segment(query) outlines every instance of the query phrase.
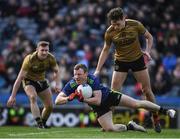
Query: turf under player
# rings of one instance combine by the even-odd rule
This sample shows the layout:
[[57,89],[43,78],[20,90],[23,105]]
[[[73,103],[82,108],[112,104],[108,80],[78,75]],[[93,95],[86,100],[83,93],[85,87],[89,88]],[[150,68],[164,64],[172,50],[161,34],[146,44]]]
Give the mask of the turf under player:
[[[149,74],[148,75],[148,70],[145,64],[144,57],[147,61],[151,60],[150,52],[153,42],[153,38],[151,34],[149,32],[143,25],[143,24],[138,21],[130,19],[126,19],[126,17],[123,12],[124,11],[120,8],[113,8],[115,9],[111,9],[107,15],[109,21],[111,25],[109,27],[106,31],[105,33],[105,37],[104,46],[100,55],[98,63],[94,75],[98,75],[100,71],[108,56],[109,51],[111,47],[112,42],[113,43],[115,47],[114,62],[114,73],[113,71],[111,86],[112,90],[119,91],[121,88],[127,76],[129,70],[131,70],[137,82],[141,83],[142,87],[142,91],[144,94],[147,100],[151,101],[151,102],[155,103],[155,98],[151,88]],[[153,113],[153,116],[154,128],[156,132],[161,132],[161,129],[158,116],[157,113]],[[144,36],[146,40],[146,47],[145,51],[142,51],[140,46],[139,37],[140,35]]]
[[[136,109],[140,108],[144,108],[148,110],[157,112],[165,114],[167,114],[172,118],[174,117],[176,112],[173,109],[167,110],[149,101],[145,100],[137,100],[130,97],[119,92],[113,91],[110,89],[101,85],[97,77],[88,73],[88,71],[87,67],[83,64],[77,64],[74,68],[74,78],[69,81],[62,90],[57,97],[54,104],[58,105],[68,103],[66,102],[71,101],[75,98],[78,98],[79,101],[84,102],[89,104],[97,114],[98,121],[101,126],[104,130],[105,131],[120,131],[135,130],[145,132],[146,130],[141,126],[136,124],[136,123],[132,121],[131,120],[127,126],[122,124],[113,124],[112,117],[112,112],[110,108],[110,107],[119,105],[128,107]],[[89,84],[92,88],[93,92],[93,96],[91,98],[85,99],[83,97],[81,93],[82,92],[77,92],[77,86],[81,84],[85,84],[85,83]]]
[[[56,82],[55,91],[60,91],[59,88],[59,69],[54,56],[49,52],[49,42],[44,41],[40,41],[37,45],[37,48],[35,52],[26,56],[24,60],[23,64],[16,80],[13,87],[12,93],[7,103],[7,106],[12,106],[16,104],[16,95],[22,81],[24,89],[30,101],[30,105],[31,111],[36,121],[39,128],[47,128],[46,122],[48,119],[52,111],[53,107],[52,99],[52,95],[47,79],[45,79],[45,72],[50,69],[52,69],[54,73],[54,79]],[[41,99],[44,106],[44,107],[41,114],[37,103],[37,95]]]

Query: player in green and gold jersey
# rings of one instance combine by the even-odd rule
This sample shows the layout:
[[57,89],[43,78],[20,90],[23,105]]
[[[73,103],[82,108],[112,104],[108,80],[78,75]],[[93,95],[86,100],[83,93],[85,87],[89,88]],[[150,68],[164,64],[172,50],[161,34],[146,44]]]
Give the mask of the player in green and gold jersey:
[[[98,75],[100,71],[108,56],[109,51],[111,47],[112,42],[113,43],[115,47],[114,62],[114,73],[113,71],[111,86],[112,90],[119,91],[121,88],[127,76],[129,69],[133,72],[134,77],[136,78],[137,82],[141,83],[142,87],[142,91],[145,95],[147,100],[151,101],[151,102],[155,103],[155,98],[153,93],[151,89],[150,80],[147,67],[146,66],[146,61],[147,61],[151,60],[150,51],[153,44],[153,38],[151,34],[149,32],[143,25],[143,24],[138,21],[130,19],[126,19],[126,17],[123,12],[124,11],[120,8],[113,8],[115,9],[111,9],[107,15],[109,21],[111,25],[109,27],[106,31],[105,33],[105,37],[104,46],[100,55],[97,67],[95,72],[94,75]],[[161,128],[159,123],[159,119],[157,114],[153,114],[154,124],[156,133],[157,132],[161,132]],[[142,51],[139,40],[140,35],[144,36],[146,40],[146,47],[145,51]]]
[[[22,81],[24,89],[30,101],[30,105],[31,111],[36,121],[39,128],[47,128],[46,122],[48,119],[53,109],[52,96],[51,89],[50,91],[48,80],[45,79],[45,72],[50,69],[52,69],[54,73],[54,79],[56,82],[55,91],[59,92],[60,91],[58,86],[60,81],[58,64],[57,63],[55,58],[49,51],[49,42],[44,41],[40,41],[37,45],[37,48],[35,52],[26,56],[22,65],[21,69],[15,82],[13,88],[12,93],[7,103],[7,106],[12,106],[16,104],[16,95]],[[42,113],[40,113],[40,110],[37,103],[37,96],[41,99],[44,107]]]

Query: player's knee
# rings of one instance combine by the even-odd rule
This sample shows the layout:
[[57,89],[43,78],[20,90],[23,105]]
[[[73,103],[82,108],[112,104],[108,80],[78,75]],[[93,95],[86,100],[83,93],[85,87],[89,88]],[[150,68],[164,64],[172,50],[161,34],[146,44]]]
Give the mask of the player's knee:
[[34,95],[30,95],[29,98],[31,103],[35,103],[37,101],[37,97]]
[[111,127],[110,127],[103,129],[107,132],[110,132],[115,130]]
[[121,86],[120,88],[119,83],[118,81],[113,81],[111,85],[112,90],[118,91],[119,89],[120,91]]

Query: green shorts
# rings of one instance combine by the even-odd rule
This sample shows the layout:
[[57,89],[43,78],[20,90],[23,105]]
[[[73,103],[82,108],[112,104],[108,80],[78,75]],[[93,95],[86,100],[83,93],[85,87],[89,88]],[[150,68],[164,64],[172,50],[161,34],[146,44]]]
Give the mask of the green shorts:
[[25,86],[30,85],[32,85],[35,89],[37,93],[41,92],[47,89],[48,87],[49,89],[49,85],[47,80],[41,81],[35,81],[28,79],[24,79],[22,83],[23,83],[23,88],[25,88]]

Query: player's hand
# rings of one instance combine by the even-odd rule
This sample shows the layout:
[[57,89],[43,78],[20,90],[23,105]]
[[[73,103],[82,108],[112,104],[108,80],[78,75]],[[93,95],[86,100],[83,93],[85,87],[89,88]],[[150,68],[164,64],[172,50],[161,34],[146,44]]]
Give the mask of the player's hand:
[[68,100],[68,101],[72,101],[77,95],[77,94],[76,90],[75,92],[69,95]]
[[94,74],[94,76],[97,76],[95,77],[99,76],[100,72],[101,71],[95,71]]
[[79,92],[75,92],[78,94],[76,94],[77,98],[80,102],[83,102],[84,100],[84,96],[83,98],[82,91],[80,89]]
[[9,100],[8,98],[7,106],[10,107],[15,106],[16,102],[16,98],[12,96],[10,96]]
[[144,60],[146,64],[150,61],[152,60],[152,58],[150,54],[146,51],[143,51],[143,54]]

